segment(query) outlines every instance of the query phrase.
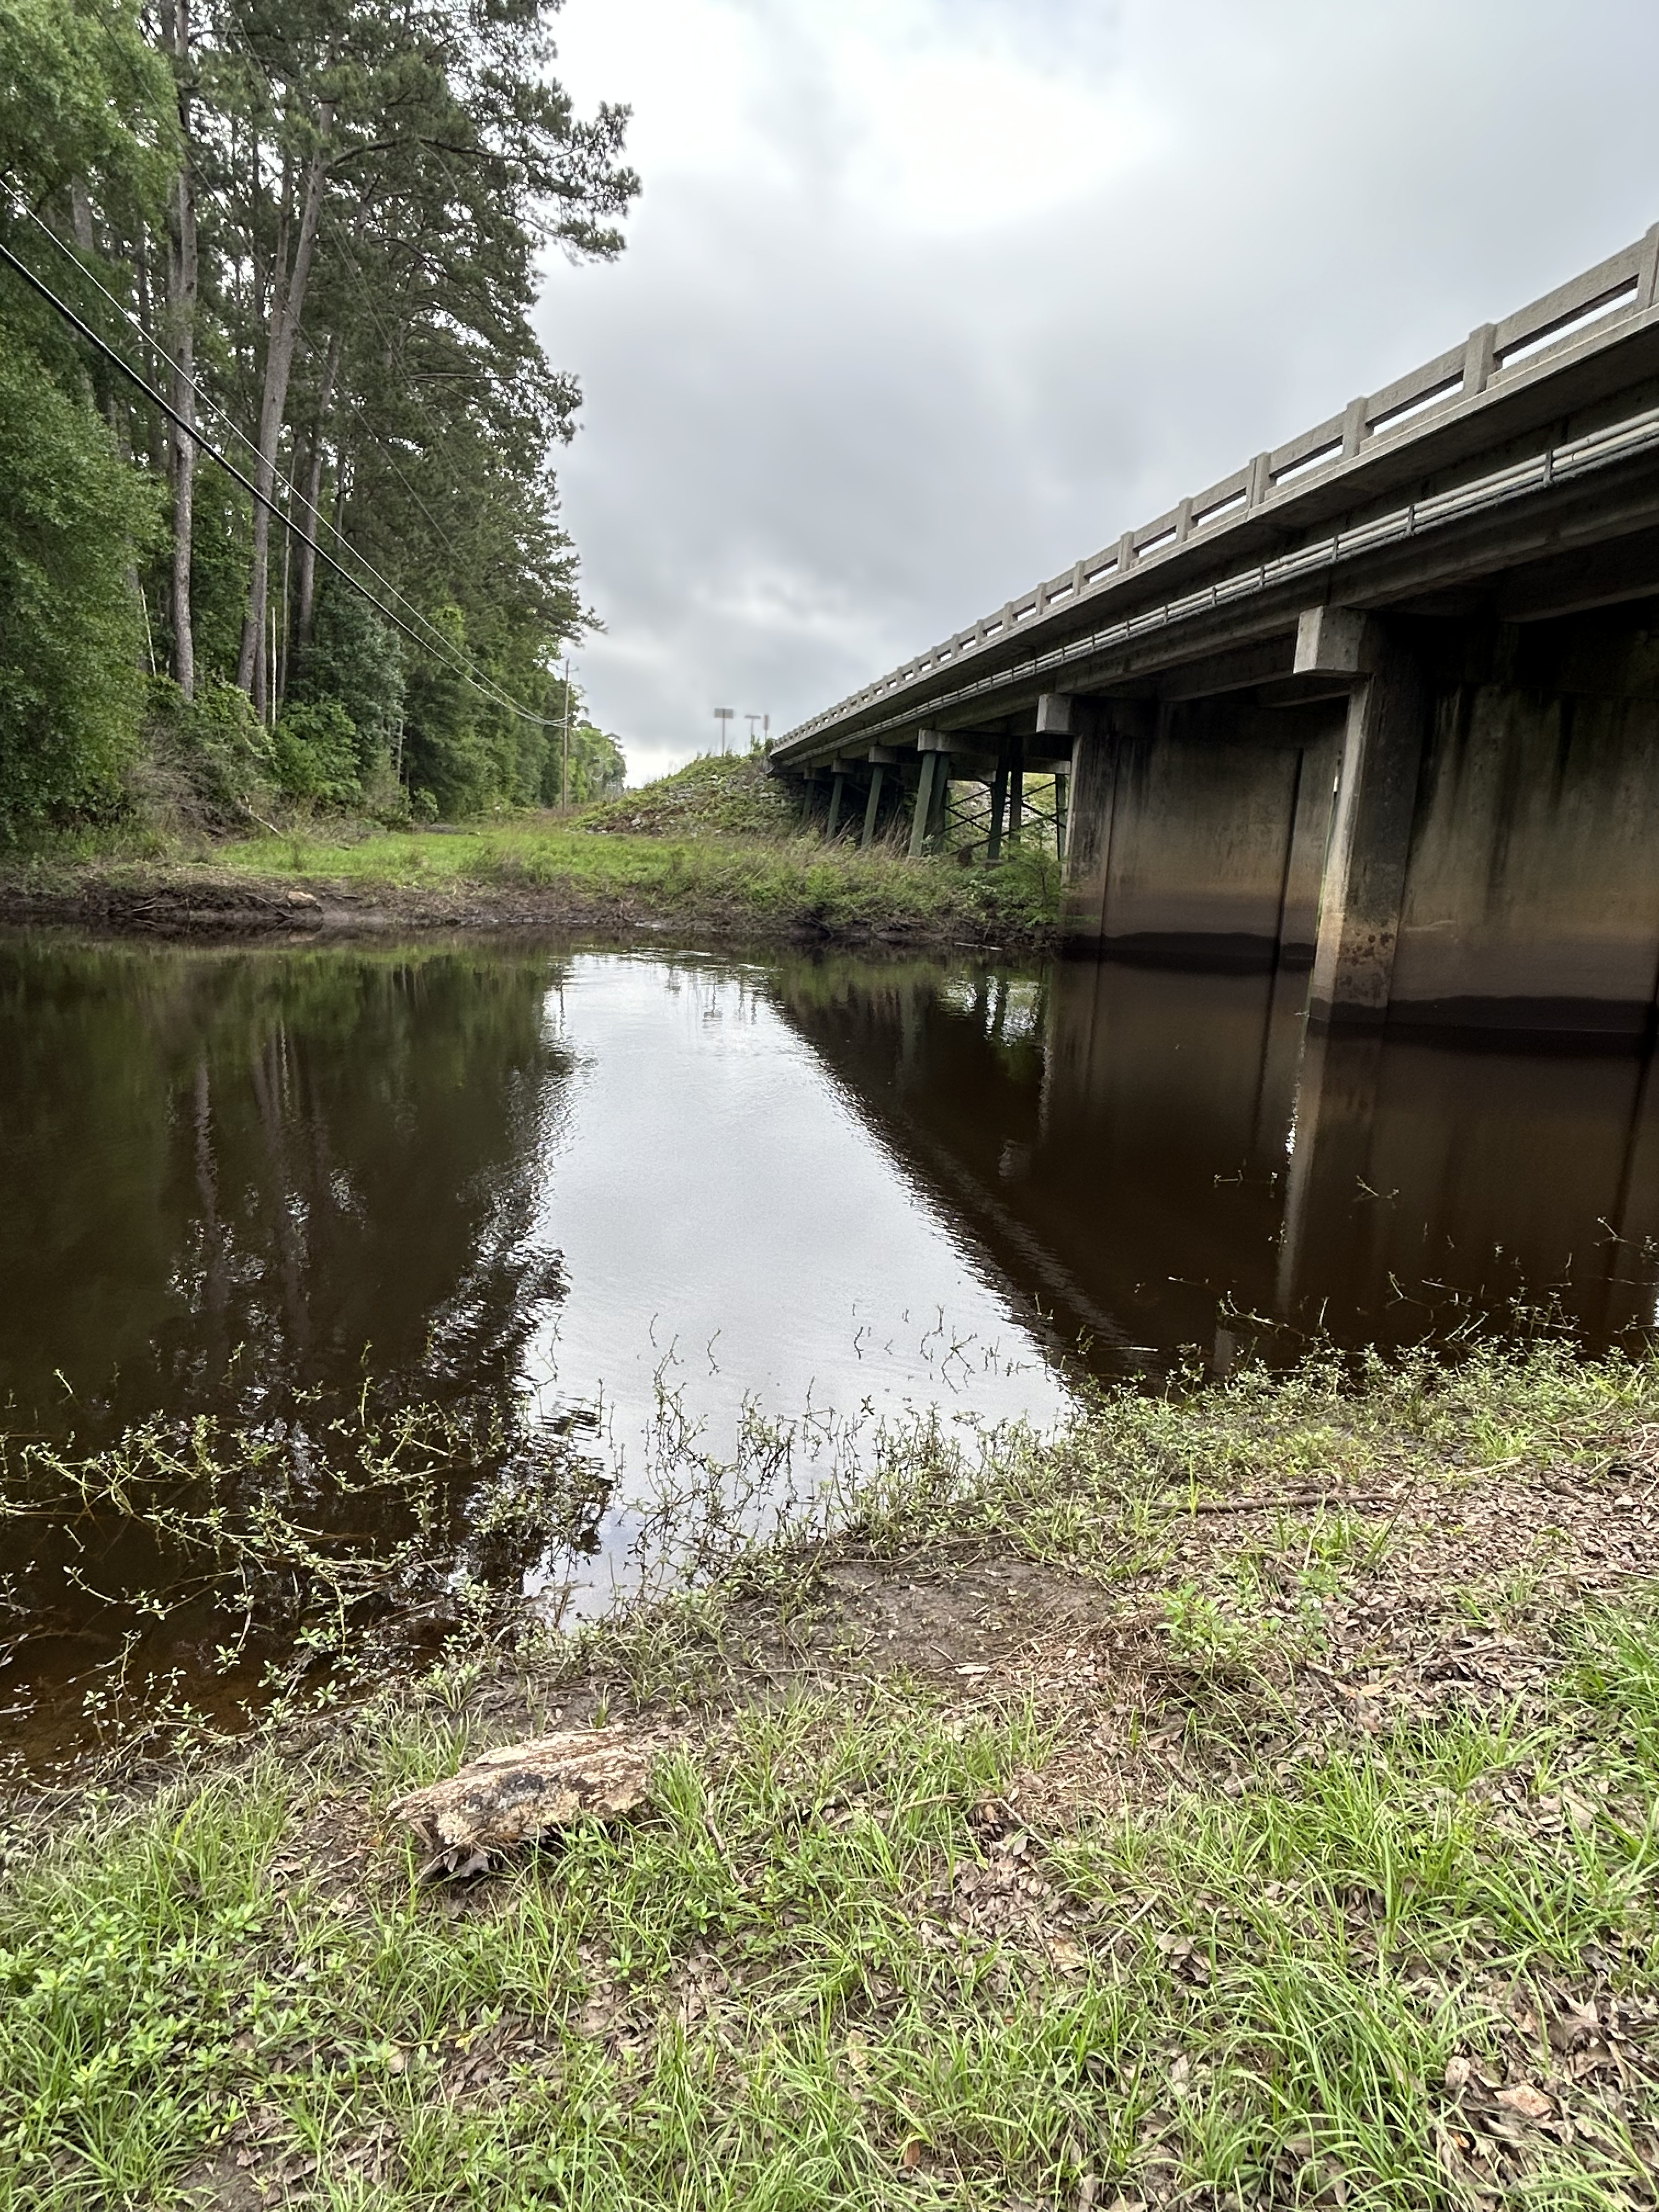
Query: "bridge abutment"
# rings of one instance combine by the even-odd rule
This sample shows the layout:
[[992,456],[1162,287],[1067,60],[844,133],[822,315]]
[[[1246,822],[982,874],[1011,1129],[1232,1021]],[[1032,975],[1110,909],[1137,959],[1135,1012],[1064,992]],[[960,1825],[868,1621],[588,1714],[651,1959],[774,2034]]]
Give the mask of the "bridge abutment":
[[1261,970],[1311,959],[1340,708],[1328,702],[1279,710],[1215,699],[1182,703],[1115,702],[1076,744],[1061,933],[1068,951],[1182,967]]

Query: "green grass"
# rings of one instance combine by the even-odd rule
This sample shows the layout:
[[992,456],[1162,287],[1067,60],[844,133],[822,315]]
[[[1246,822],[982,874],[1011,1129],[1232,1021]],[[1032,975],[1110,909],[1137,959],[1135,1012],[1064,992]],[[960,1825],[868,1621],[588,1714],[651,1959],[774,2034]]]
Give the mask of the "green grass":
[[804,838],[777,844],[705,831],[691,836],[594,832],[533,818],[442,836],[420,832],[383,834],[343,843],[303,833],[228,844],[215,855],[219,866],[253,878],[411,893],[508,895],[533,904],[539,896],[601,910],[606,903],[685,925],[813,933],[840,938],[925,936],[977,943],[996,938],[1028,938],[1048,927],[1057,912],[1058,870],[1029,854],[994,870],[968,870],[949,860],[916,860]]
[[608,832],[641,832],[660,835],[711,834],[781,841],[795,835],[800,811],[799,787],[794,781],[771,775],[764,755],[705,755],[640,788],[581,810],[574,818],[582,826]]
[[1011,852],[997,867],[969,867],[950,857],[911,861],[889,842],[865,854],[853,842],[794,834],[798,802],[750,757],[714,757],[622,798],[563,816],[532,813],[438,830],[381,830],[359,822],[299,817],[276,834],[173,844],[133,831],[98,848],[68,844],[13,860],[0,889],[72,896],[78,883],[109,884],[146,893],[210,872],[216,878],[277,888],[294,884],[392,900],[403,919],[446,921],[484,907],[507,919],[605,926],[659,921],[695,933],[1010,945],[1042,942],[1058,915],[1059,864],[1029,847]]
[[[295,1797],[295,1772],[270,1761],[68,1837],[11,1881],[0,1916],[0,2108],[10,2161],[0,2203],[40,2209],[167,2201],[180,2176],[227,2136],[316,2203],[722,2207],[1075,2203],[1082,2179],[1233,2202],[1320,2200],[1340,2175],[1346,2203],[1389,2207],[1462,2202],[1455,2063],[1516,2076],[1516,1991],[1540,2022],[1551,2017],[1537,1987],[1603,1988],[1601,2006],[1650,1996],[1655,1833],[1609,1816],[1550,1845],[1507,1833],[1492,1818],[1493,1793],[1561,1758],[1653,1799],[1654,1674],[1633,1656],[1656,1625],[1649,1607],[1583,1628],[1595,1651],[1595,1697],[1568,1686],[1528,1735],[1474,1722],[1428,1741],[1407,1733],[1304,1761],[1291,1783],[1264,1771],[1234,1801],[1203,1795],[1006,1856],[975,1815],[1044,1746],[1028,1709],[953,1717],[913,1683],[749,1713],[717,1750],[661,1766],[651,1817],[614,1835],[590,1830],[457,1914],[414,1886],[402,1847],[357,1891],[311,1877],[279,1893],[266,1875],[285,1828],[366,1786],[377,1803],[461,1749],[426,1729],[356,1743]],[[1613,2205],[1644,2201],[1639,2100],[1577,2099],[1577,2141],[1523,2143],[1512,2202]],[[1007,1917],[976,1914],[985,1878],[1029,1884]],[[1530,2075],[1559,2070],[1540,2023]]]
[[[194,1754],[155,1795],[94,1797],[68,1817],[15,1819],[0,1881],[0,2208],[52,2212],[202,2201],[396,2208],[1057,2207],[1147,2204],[1620,2208],[1651,2205],[1659,2131],[1659,1592],[1633,1578],[1587,1600],[1568,1577],[1457,1548],[1459,1501],[1509,1483],[1511,1518],[1555,1496],[1592,1535],[1659,1396],[1654,1360],[1587,1362],[1547,1346],[1347,1371],[1329,1361],[1181,1398],[1105,1397],[1052,1445],[1018,1434],[971,1464],[920,1424],[846,1509],[860,1558],[949,1581],[964,1559],[1045,1562],[1097,1588],[1114,1660],[1090,1688],[1067,1651],[979,1686],[823,1670],[735,1700],[728,1672],[758,1607],[810,1613],[829,1545],[736,1556],[723,1585],[553,1650],[465,1652],[354,1711]],[[674,1729],[642,1818],[590,1828],[459,1895],[424,1888],[386,1806],[492,1736],[475,1691],[521,1673],[546,1707],[584,1682],[629,1683]],[[1376,1630],[1342,1624],[1366,1611],[1440,1623],[1421,1702],[1365,1703]],[[1512,1668],[1494,1686],[1459,1688],[1455,1664],[1504,1647]],[[1414,1520],[1341,1503],[1388,1482],[1423,1509]]]
[[781,927],[842,937],[941,935],[975,943],[1000,936],[1029,936],[1048,926],[1057,909],[1057,870],[1030,856],[994,870],[968,870],[945,860],[916,861],[802,839],[775,845],[724,836],[602,835],[533,819],[440,836],[421,832],[390,833],[337,844],[308,834],[229,843],[215,854],[218,866],[252,878],[400,892],[547,894],[594,906],[608,900],[693,927],[714,922],[769,932]]

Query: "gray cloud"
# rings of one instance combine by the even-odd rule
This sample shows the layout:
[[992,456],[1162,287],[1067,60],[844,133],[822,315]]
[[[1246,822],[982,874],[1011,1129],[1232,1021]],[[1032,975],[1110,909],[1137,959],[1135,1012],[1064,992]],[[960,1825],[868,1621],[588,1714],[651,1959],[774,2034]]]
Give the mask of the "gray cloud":
[[607,270],[550,269],[542,321],[552,356],[583,379],[586,422],[562,470],[568,521],[583,556],[585,591],[608,625],[579,655],[594,713],[623,737],[636,775],[655,772],[713,741],[712,706],[769,710],[775,732],[1275,442],[1631,239],[1659,214],[1650,118],[1659,11],[1624,0],[569,0],[562,67],[577,97],[635,101],[634,156],[647,185],[623,261]]

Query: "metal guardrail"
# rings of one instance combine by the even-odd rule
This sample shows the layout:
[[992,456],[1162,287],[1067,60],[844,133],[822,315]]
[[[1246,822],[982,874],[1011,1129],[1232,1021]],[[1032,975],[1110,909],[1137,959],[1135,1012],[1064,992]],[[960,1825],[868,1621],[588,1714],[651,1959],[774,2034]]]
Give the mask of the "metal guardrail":
[[[1540,454],[1444,493],[1410,502],[1399,510],[1241,570],[1225,580],[1095,631],[929,699],[930,713],[1056,672],[1170,626],[1334,566],[1346,557],[1419,537],[1432,529],[1647,452],[1659,453],[1659,408],[1652,408],[1608,428],[1547,449]],[[860,743],[915,720],[914,707],[860,727]],[[790,737],[809,735],[815,726],[807,725]]]
[[[1611,335],[1654,305],[1659,288],[1659,223],[1641,239],[1498,323],[1480,325],[1465,341],[1253,461],[1054,578],[1047,580],[935,647],[786,732],[775,741],[775,751],[826,730],[1015,632],[1022,623],[1080,603],[1085,595],[1129,574],[1148,557],[1176,551],[1216,526],[1268,507],[1279,493],[1301,490],[1384,441],[1390,452],[1436,427],[1448,409],[1576,344],[1587,335]],[[1030,665],[1041,672],[1100,648],[1096,639],[1161,627],[1190,605],[1180,599],[1090,639],[1038,657]],[[1419,518],[1449,501],[1461,515],[1485,499],[1509,495],[1498,486],[1540,465],[1529,463],[1417,505]],[[1287,575],[1326,565],[1328,541],[1261,567]],[[1232,582],[1190,597],[1192,611],[1224,603],[1224,595],[1263,588],[1248,570]],[[1346,550],[1393,541],[1396,516],[1345,533]],[[983,681],[928,701],[930,708],[975,696],[988,686]],[[875,726],[884,730],[911,716],[897,716]],[[1002,670],[992,682],[1005,684],[1012,672]]]

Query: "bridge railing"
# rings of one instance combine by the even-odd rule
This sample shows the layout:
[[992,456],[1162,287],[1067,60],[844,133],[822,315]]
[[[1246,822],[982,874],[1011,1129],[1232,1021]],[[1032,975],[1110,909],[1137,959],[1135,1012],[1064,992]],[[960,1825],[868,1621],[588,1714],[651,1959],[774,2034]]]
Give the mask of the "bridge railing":
[[1060,574],[1042,582],[931,649],[787,732],[775,742],[780,747],[808,738],[928,677],[1127,574],[1148,558],[1174,551],[1196,537],[1304,486],[1380,445],[1424,434],[1453,404],[1497,386],[1519,367],[1532,369],[1592,332],[1611,331],[1654,305],[1659,282],[1659,223],[1639,240],[1495,324],[1478,325],[1467,339],[1242,467]]
[[1106,619],[1055,644],[1034,641],[1031,659],[976,673],[971,663],[951,689],[930,694],[923,708],[913,704],[862,724],[855,744],[884,740],[919,719],[993,696],[1012,678],[1064,691],[1070,671],[1093,658],[1278,586],[1312,579],[1357,555],[1398,544],[1447,524],[1556,485],[1571,483],[1638,458],[1659,456],[1659,406],[1548,447],[1522,460],[1436,494],[1418,498],[1323,537],[1310,538],[1290,551],[1261,558],[1177,598],[1146,605],[1126,617],[1112,620],[1110,601],[1101,602]]

